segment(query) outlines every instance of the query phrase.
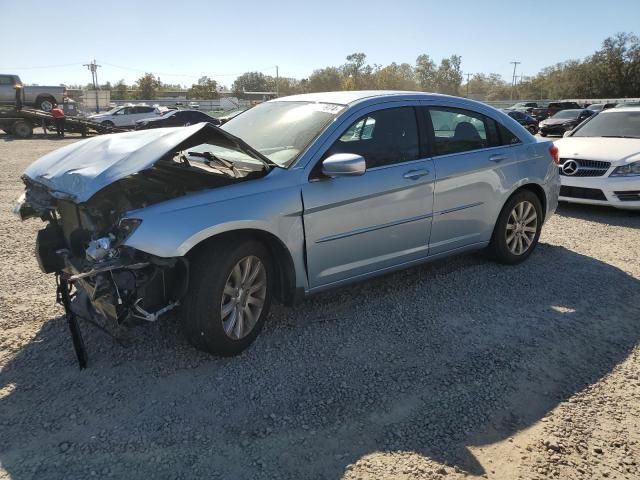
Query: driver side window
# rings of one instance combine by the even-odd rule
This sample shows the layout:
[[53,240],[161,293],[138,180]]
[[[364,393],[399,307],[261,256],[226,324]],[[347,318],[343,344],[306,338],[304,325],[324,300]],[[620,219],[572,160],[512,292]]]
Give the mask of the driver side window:
[[368,169],[415,160],[419,158],[419,141],[415,110],[411,106],[374,111],[360,118],[350,125],[343,134],[329,149],[322,159],[337,153],[351,153],[363,156]]

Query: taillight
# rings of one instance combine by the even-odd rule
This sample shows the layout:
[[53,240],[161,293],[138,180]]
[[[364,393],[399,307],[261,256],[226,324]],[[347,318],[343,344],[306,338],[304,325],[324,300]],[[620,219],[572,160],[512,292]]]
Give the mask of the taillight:
[[559,164],[560,162],[559,150],[557,146],[553,145],[551,145],[549,149],[549,152],[554,162],[554,163]]

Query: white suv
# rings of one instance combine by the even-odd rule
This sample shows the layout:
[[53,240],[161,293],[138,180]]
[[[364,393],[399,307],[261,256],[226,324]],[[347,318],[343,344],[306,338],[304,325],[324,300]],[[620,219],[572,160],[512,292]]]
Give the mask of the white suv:
[[131,105],[127,106],[117,107],[104,113],[92,115],[89,118],[104,125],[113,126],[134,126],[137,120],[145,118],[152,117],[154,114],[159,115],[163,114],[158,107],[154,107],[142,105]]

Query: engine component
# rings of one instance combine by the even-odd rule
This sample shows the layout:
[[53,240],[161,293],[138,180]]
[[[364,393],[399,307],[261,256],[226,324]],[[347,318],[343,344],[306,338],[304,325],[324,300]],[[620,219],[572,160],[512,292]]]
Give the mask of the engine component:
[[112,234],[107,237],[103,237],[95,240],[90,241],[88,246],[86,250],[85,249],[86,256],[89,261],[99,261],[104,259],[105,257],[114,255],[114,253],[111,249],[111,244],[115,238]]

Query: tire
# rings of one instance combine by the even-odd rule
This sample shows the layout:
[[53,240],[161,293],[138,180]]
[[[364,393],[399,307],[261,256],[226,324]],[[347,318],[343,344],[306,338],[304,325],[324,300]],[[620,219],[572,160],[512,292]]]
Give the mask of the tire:
[[[238,355],[253,342],[262,329],[270,307],[274,275],[271,257],[267,248],[257,241],[247,240],[239,243],[227,240],[211,243],[195,254],[191,259],[190,285],[182,306],[182,329],[189,342],[198,349],[215,355],[226,356]],[[239,267],[238,275],[242,277],[243,267],[248,259],[252,259],[246,282],[238,289],[234,270]],[[250,285],[257,286],[263,281],[267,284],[263,290],[258,291],[254,298],[249,292]],[[257,267],[256,259],[263,268],[251,285],[251,275]],[[239,322],[241,329],[246,320],[247,332],[237,336]],[[253,312],[253,322],[247,311]],[[262,300],[261,309],[257,304]],[[232,295],[237,292],[237,300]]]
[[547,135],[546,133],[540,132],[539,133],[542,137],[546,137]]
[[13,133],[16,137],[24,139],[29,138],[33,135],[33,128],[30,123],[23,120],[17,120],[13,125]]
[[[497,220],[487,252],[491,258],[500,263],[513,265],[525,261],[531,254],[537,245],[541,230],[543,219],[542,207],[538,196],[529,190],[520,190],[511,196],[505,204]],[[532,217],[535,210],[535,221],[526,221]],[[520,246],[527,247],[520,252]],[[523,210],[518,210],[521,205]]]
[[532,126],[528,126],[527,128],[532,135],[534,135],[536,134],[538,129],[536,127]]
[[55,100],[53,97],[49,96],[38,96],[35,103],[36,107],[44,111],[48,112],[53,108],[53,104],[57,102]]
[[102,125],[109,127],[113,127],[115,126],[113,122],[108,120],[104,120],[106,121],[101,122],[101,126]]

